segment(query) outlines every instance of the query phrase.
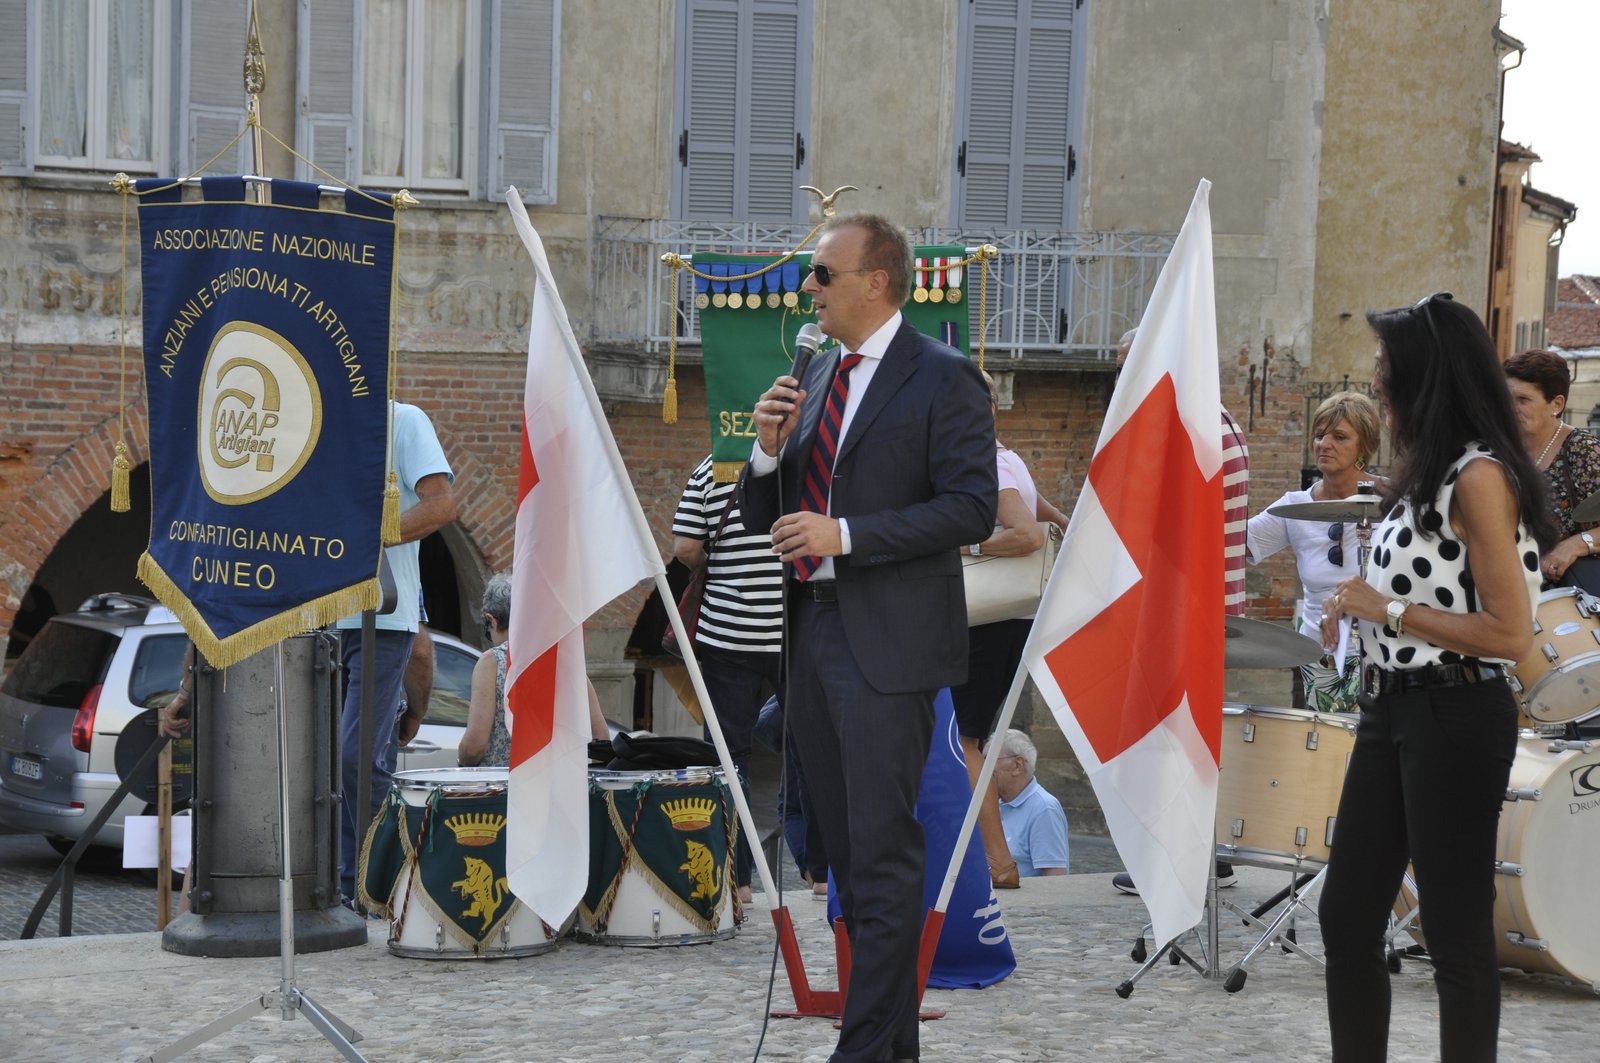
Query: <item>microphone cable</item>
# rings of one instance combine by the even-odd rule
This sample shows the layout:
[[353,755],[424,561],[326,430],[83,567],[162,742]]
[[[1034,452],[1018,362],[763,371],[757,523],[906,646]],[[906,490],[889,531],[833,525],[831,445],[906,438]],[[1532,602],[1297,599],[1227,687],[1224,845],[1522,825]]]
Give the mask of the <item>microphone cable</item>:
[[[788,746],[790,739],[790,720],[788,709],[791,663],[790,643],[789,580],[786,574],[780,579],[780,660],[778,706],[783,718],[778,754],[780,759],[777,843],[774,848],[777,859],[774,880],[777,896],[773,911],[781,911],[784,905],[782,853],[786,845],[784,829],[785,807],[793,781],[788,778]],[[819,327],[813,322],[807,322],[796,337],[796,352],[790,375],[797,381],[797,390],[824,337]],[[770,1025],[777,967],[781,949],[782,931],[776,924],[762,1024],[751,1063],[758,1063]],[[785,516],[782,465],[783,450],[780,446],[775,472],[779,514]],[[789,416],[799,416],[800,410],[798,403]]]

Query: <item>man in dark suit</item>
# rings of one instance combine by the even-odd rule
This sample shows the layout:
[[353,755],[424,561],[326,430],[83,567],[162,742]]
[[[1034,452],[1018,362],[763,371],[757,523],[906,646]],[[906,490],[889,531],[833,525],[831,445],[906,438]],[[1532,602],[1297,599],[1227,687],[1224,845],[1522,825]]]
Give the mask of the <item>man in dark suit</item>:
[[966,679],[968,638],[959,550],[991,535],[998,501],[994,425],[986,387],[972,362],[905,323],[899,310],[910,292],[912,257],[905,233],[879,216],[856,215],[828,221],[803,288],[812,298],[820,326],[841,348],[815,358],[803,381],[781,376],[756,404],[758,440],[741,482],[741,508],[750,527],[770,527],[775,551],[788,563],[790,681],[785,706],[820,823],[852,944],[853,967],[839,1041],[832,1059],[838,1063],[873,1063],[918,1057],[916,958],[923,916],[924,840],[913,810],[931,739],[934,694]]

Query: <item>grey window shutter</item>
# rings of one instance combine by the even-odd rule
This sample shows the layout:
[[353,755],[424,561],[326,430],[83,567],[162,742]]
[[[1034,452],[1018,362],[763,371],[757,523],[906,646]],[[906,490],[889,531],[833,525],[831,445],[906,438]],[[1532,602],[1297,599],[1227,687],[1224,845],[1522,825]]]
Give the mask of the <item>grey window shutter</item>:
[[740,215],[736,173],[740,156],[737,104],[739,80],[739,6],[736,0],[689,0],[686,15],[686,68],[683,79],[686,156],[683,160],[682,212],[687,218],[709,220],[732,219]]
[[[245,127],[246,103],[242,73],[247,32],[248,7],[233,0],[189,0],[183,34],[184,75],[182,144],[179,169],[186,175],[204,164]],[[247,138],[242,138],[209,168],[208,175],[244,173],[251,157]]]
[[509,185],[515,185],[526,204],[553,204],[556,200],[560,15],[560,0],[506,0],[497,6],[498,25],[494,26],[489,126],[493,131],[487,198],[502,200]]
[[683,68],[679,73],[681,130],[679,213],[689,219],[790,221],[803,216],[804,202],[797,188],[807,175],[799,138],[808,125],[810,22],[810,0],[686,0],[684,7]]
[[0,0],[0,26],[8,27],[5,33],[0,33],[0,175],[26,174],[30,169],[30,153],[27,142],[30,106],[27,90],[28,25],[27,20],[28,7],[27,0]]
[[1070,228],[1070,183],[1072,179],[1070,127],[1075,0],[977,0],[969,5],[963,81],[964,149],[958,160],[958,225],[970,226]]
[[[301,0],[298,25],[297,95],[301,114],[296,133],[296,149],[319,168],[349,183],[355,184],[355,94],[360,75],[359,57],[356,48],[356,0]],[[324,178],[303,162],[296,161],[296,175],[301,180],[320,181]]]

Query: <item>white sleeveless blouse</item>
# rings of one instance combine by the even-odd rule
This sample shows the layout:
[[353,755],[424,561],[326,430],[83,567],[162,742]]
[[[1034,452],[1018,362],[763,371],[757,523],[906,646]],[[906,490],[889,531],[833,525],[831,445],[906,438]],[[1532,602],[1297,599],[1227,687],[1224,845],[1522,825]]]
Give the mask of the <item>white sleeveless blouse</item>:
[[[1480,611],[1465,544],[1457,537],[1448,519],[1455,486],[1461,470],[1474,459],[1496,460],[1484,443],[1470,443],[1443,480],[1434,508],[1422,524],[1407,500],[1399,500],[1372,532],[1367,582],[1380,593],[1391,598],[1404,597],[1417,605],[1462,614]],[[1463,655],[1436,646],[1408,632],[1400,638],[1388,624],[1360,621],[1364,663],[1391,670],[1402,670],[1463,661]],[[1539,547],[1520,520],[1516,532],[1516,544],[1524,567],[1530,602],[1530,630],[1539,604],[1541,579]],[[1484,657],[1484,663],[1510,665],[1518,662]],[[1430,534],[1426,537],[1418,533],[1423,526]]]

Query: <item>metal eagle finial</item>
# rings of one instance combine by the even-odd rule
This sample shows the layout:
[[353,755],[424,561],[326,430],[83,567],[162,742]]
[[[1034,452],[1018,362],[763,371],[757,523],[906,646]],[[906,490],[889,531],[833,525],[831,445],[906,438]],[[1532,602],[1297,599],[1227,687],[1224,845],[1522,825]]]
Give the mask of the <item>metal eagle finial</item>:
[[808,185],[801,185],[800,188],[817,196],[820,201],[819,206],[824,217],[832,217],[835,213],[835,200],[842,193],[847,191],[858,190],[857,186],[849,185],[840,186],[830,193],[824,194],[819,187]]

